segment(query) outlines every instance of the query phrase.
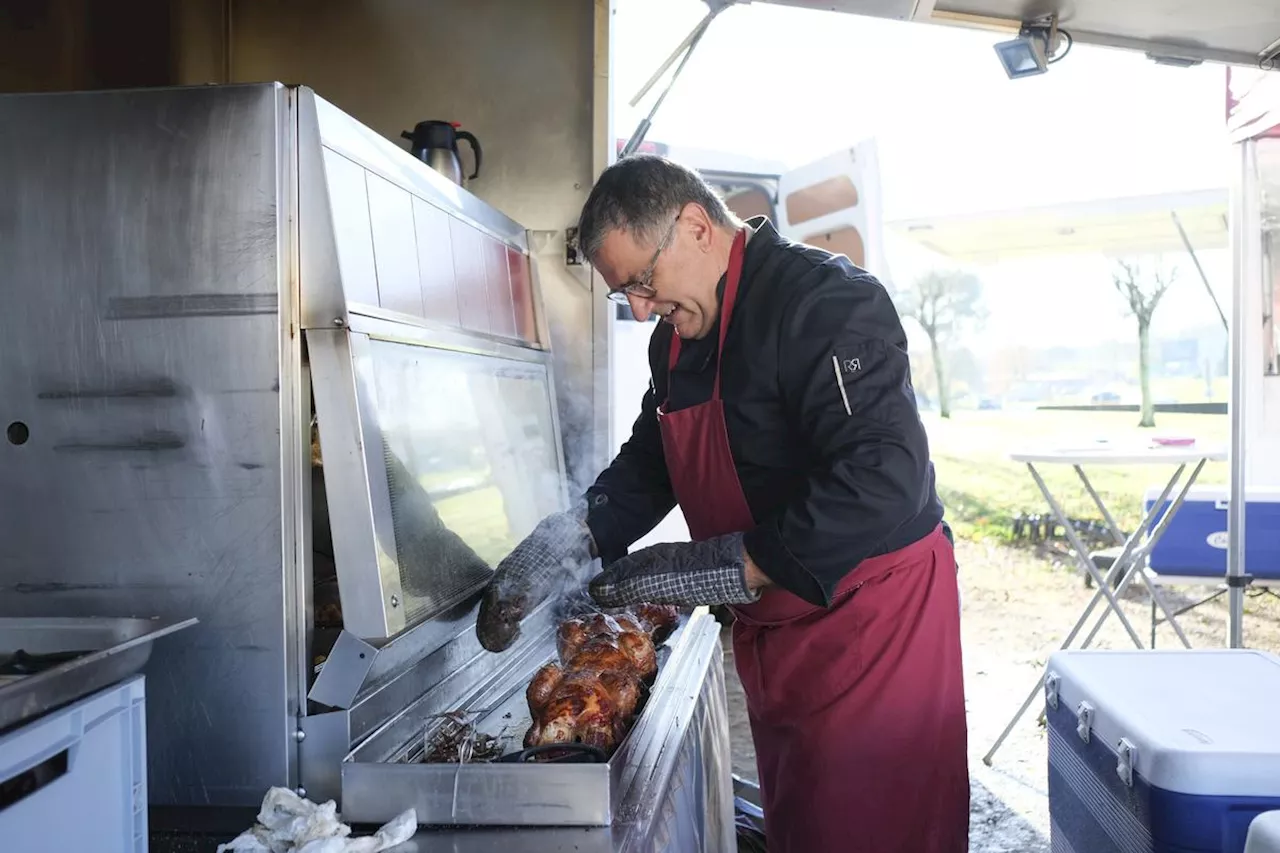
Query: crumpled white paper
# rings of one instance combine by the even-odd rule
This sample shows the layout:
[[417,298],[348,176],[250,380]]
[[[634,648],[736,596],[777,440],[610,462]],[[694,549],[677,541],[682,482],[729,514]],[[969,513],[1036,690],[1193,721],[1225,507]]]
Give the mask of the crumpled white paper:
[[334,801],[317,804],[305,799],[288,789],[276,787],[269,790],[257,817],[257,825],[232,841],[217,848],[217,853],[379,853],[411,839],[417,829],[416,810],[409,809],[382,827],[372,836],[350,839],[351,828],[339,821]]

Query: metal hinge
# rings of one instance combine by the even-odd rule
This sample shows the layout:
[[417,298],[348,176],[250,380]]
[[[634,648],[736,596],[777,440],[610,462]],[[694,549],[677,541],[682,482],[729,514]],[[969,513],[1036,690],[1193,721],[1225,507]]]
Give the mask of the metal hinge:
[[1127,787],[1132,787],[1134,767],[1137,755],[1137,748],[1125,738],[1121,738],[1117,745],[1117,774]]
[[1060,676],[1051,672],[1045,679],[1045,694],[1047,703],[1052,709],[1057,709],[1059,705],[1059,698]]
[[1094,708],[1088,701],[1081,701],[1077,708],[1077,733],[1083,742],[1088,743],[1090,739],[1091,727],[1094,714]]

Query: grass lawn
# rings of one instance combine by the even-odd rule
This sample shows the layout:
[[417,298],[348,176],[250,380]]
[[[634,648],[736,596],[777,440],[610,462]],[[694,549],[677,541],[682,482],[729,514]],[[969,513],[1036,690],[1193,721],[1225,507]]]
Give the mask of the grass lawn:
[[435,506],[444,524],[467,543],[470,548],[493,568],[519,543],[513,540],[508,525],[501,492],[497,486],[490,486],[439,500]]
[[[936,467],[939,492],[946,506],[947,515],[958,536],[978,540],[1011,540],[1013,519],[1021,513],[1049,514],[1050,510],[1024,463],[1009,460],[1009,452],[1030,446],[1081,446],[1103,437],[1113,444],[1145,443],[1155,436],[1192,436],[1202,443],[1227,444],[1230,420],[1224,415],[1157,414],[1155,429],[1138,429],[1136,412],[958,411],[947,421],[930,412],[924,415]],[[1164,486],[1174,467],[1162,465],[1085,466],[1084,470],[1120,526],[1129,532],[1141,521],[1143,495],[1150,485]],[[1072,518],[1102,518],[1070,465],[1036,465],[1052,493]],[[1225,484],[1228,480],[1227,462],[1210,462],[1202,471],[1196,484]],[[1188,466],[1184,479],[1195,467]]]

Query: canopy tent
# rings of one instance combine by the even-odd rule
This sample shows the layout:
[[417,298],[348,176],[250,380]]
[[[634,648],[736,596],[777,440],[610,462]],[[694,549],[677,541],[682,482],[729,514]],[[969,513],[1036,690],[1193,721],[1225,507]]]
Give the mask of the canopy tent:
[[[1231,316],[1233,329],[1247,328],[1255,308],[1248,289],[1258,268],[1251,232],[1260,225],[1260,211],[1246,209],[1253,188],[1250,175],[1245,174],[1239,187],[1159,194],[961,215],[891,221],[885,224],[886,232],[915,242],[932,251],[961,262],[984,264],[1007,258],[1082,253],[1135,254],[1232,248],[1234,268]],[[1245,485],[1244,460],[1248,432],[1253,440],[1266,440],[1265,426],[1248,430],[1244,413],[1247,392],[1265,404],[1262,388],[1255,388],[1253,348],[1241,335],[1232,333],[1232,459],[1227,582],[1237,594],[1243,573],[1243,513],[1235,509],[1244,505]],[[1242,646],[1242,597],[1231,596],[1229,645]],[[1261,423],[1260,413],[1254,412],[1251,421]]]
[[1229,245],[1229,192],[1224,188],[1107,199],[951,216],[916,218],[885,222],[886,231],[960,262],[983,264],[1009,258],[1072,253],[1139,254],[1186,251],[1188,242],[1195,251],[1223,249]]

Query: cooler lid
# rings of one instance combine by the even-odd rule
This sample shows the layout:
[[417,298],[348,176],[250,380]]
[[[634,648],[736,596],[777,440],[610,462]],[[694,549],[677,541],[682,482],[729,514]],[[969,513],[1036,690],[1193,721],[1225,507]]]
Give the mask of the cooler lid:
[[[1197,484],[1188,489],[1187,502],[1225,502],[1229,500],[1230,493],[1229,486],[1224,484]],[[1280,487],[1262,486],[1247,486],[1246,491],[1246,503],[1280,503]],[[1153,502],[1159,498],[1164,488],[1164,485],[1149,485],[1144,494],[1146,502]],[[1166,500],[1173,500],[1175,489]]]
[[1136,747],[1134,771],[1152,785],[1170,791],[1195,795],[1280,796],[1280,727],[1276,723],[1280,702],[1280,656],[1244,649],[1186,650],[1089,650],[1059,651],[1050,656],[1046,675],[1055,677],[1059,705],[1074,714],[1082,700],[1093,705],[1090,738],[1099,738],[1114,754],[1122,737]]

